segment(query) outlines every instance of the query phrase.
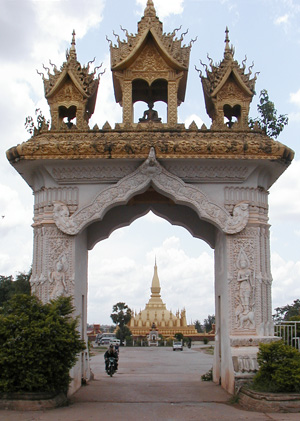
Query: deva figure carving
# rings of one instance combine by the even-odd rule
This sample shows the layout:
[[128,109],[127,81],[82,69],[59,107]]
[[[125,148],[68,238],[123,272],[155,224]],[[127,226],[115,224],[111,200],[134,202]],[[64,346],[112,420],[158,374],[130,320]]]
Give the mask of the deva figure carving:
[[66,274],[68,267],[67,259],[65,255],[61,255],[57,260],[55,265],[55,269],[51,272],[49,272],[48,277],[51,286],[53,283],[53,287],[50,296],[51,299],[55,299],[59,297],[60,296],[66,296],[68,293],[68,288],[66,282]]
[[254,272],[250,268],[250,262],[243,248],[241,248],[238,257],[236,264],[238,269],[237,280],[237,287],[238,295],[237,293],[238,304],[236,312],[236,321],[240,328],[244,328],[248,329],[255,328],[255,314],[254,310],[255,304],[255,279]]

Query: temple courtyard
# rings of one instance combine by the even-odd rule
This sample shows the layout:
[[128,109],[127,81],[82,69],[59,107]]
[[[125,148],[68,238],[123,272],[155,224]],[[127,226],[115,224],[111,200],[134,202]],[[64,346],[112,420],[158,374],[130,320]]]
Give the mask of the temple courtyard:
[[230,403],[231,396],[223,389],[212,382],[201,382],[201,375],[206,373],[212,366],[212,358],[209,347],[205,349],[198,347],[173,352],[171,348],[150,347],[142,348],[121,348],[118,372],[111,379],[104,371],[103,351],[95,350],[91,360],[91,365],[95,378],[71,397],[70,406],[46,411],[26,412],[0,410],[0,421],[77,421],[111,419],[115,421],[123,420],[224,420],[228,421],[243,420],[299,420],[299,414],[261,413],[244,411],[235,404]]

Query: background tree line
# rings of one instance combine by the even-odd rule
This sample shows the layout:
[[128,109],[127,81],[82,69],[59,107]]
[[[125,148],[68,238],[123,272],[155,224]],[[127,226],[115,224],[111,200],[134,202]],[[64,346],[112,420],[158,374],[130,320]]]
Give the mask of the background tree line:
[[29,280],[31,275],[31,268],[28,273],[24,272],[25,273],[20,273],[16,275],[15,280],[12,275],[6,276],[0,275],[0,307],[2,307],[4,303],[11,299],[15,294],[23,294],[30,295],[31,293],[30,284]]

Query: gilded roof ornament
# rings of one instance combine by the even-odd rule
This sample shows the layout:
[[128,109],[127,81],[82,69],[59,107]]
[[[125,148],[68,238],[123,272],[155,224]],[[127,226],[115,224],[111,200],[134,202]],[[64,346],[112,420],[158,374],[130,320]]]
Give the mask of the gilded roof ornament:
[[125,65],[127,59],[131,59],[134,54],[139,50],[148,34],[150,31],[155,40],[158,45],[159,44],[161,49],[177,63],[181,68],[188,69],[190,50],[192,45],[195,40],[193,40],[187,45],[181,45],[184,38],[188,31],[182,33],[179,39],[176,36],[176,32],[180,30],[181,27],[176,29],[171,33],[163,33],[163,25],[157,16],[153,1],[152,0],[148,0],[144,13],[141,19],[138,23],[138,31],[136,35],[131,34],[121,26],[121,30],[125,33],[126,40],[121,41],[115,32],[114,35],[117,39],[117,45],[112,43],[107,37],[107,39],[110,44],[111,58],[111,64],[112,70]]
[[89,97],[97,90],[99,81],[100,74],[99,72],[96,80],[95,77],[97,70],[103,65],[95,67],[93,72],[89,72],[90,65],[96,60],[89,61],[86,66],[81,66],[77,59],[75,36],[75,30],[73,30],[72,36],[71,47],[66,52],[66,61],[62,65],[59,70],[56,65],[49,61],[52,68],[53,72],[47,67],[43,65],[43,68],[47,71],[48,79],[43,74],[45,97],[48,98],[56,91],[63,81],[67,73],[85,97]]
[[147,0],[147,4],[145,9],[144,12],[144,16],[147,17],[156,17],[156,12],[153,1],[151,0]]
[[253,96],[255,93],[255,84],[257,72],[254,77],[255,78],[251,78],[253,65],[249,67],[248,72],[249,73],[245,73],[245,67],[246,57],[242,63],[241,67],[235,59],[234,61],[234,47],[230,45],[229,32],[228,27],[226,27],[225,34],[225,45],[224,56],[223,60],[219,63],[213,64],[212,58],[208,57],[210,64],[210,70],[207,65],[200,60],[201,65],[205,68],[206,77],[200,73],[200,75],[205,92],[213,96],[220,86],[224,84],[224,77],[228,77],[231,71],[233,71],[243,88],[247,91],[249,95]]

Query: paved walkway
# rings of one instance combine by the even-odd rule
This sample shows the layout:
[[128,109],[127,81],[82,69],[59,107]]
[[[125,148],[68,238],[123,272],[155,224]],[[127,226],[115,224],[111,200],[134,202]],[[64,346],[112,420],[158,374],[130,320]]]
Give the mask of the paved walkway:
[[201,375],[207,372],[212,366],[212,356],[196,349],[173,352],[171,348],[121,348],[119,370],[111,379],[104,371],[103,354],[97,352],[91,361],[92,368],[96,378],[86,386],[81,388],[72,398],[68,407],[36,412],[0,411],[0,421],[80,421],[110,419],[114,421],[141,420],[151,421],[160,420],[173,421],[200,420],[211,421],[262,420],[266,421],[275,420],[299,420],[299,414],[268,414],[245,411],[228,403],[231,397],[221,387],[211,382],[201,382]]

